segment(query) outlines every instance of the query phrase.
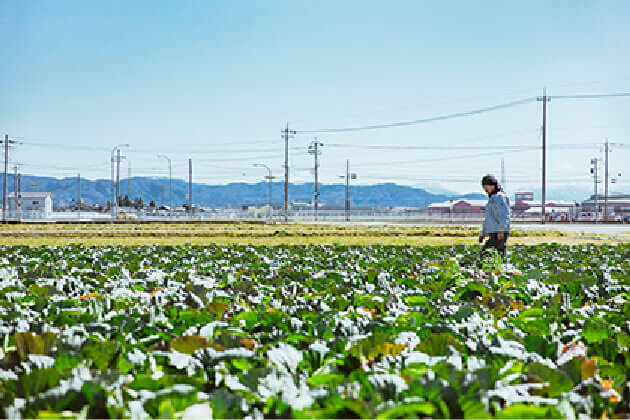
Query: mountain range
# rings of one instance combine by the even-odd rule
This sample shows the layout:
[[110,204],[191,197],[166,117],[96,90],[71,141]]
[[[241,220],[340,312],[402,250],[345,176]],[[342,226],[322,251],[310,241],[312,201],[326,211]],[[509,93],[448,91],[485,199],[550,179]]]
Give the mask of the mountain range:
[[[355,208],[407,207],[422,208],[432,203],[461,198],[474,199],[486,199],[483,194],[439,194],[429,192],[422,188],[400,185],[393,183],[371,185],[350,185],[351,205]],[[260,205],[268,203],[269,185],[265,182],[253,183],[232,183],[224,185],[214,185],[193,183],[193,204],[213,208],[239,207],[245,205]],[[28,175],[21,175],[21,186],[23,191],[48,191],[53,194],[55,206],[72,205],[78,196],[77,177],[62,178]],[[130,182],[126,179],[120,181],[120,196],[128,195],[130,199],[142,198],[146,204],[153,200],[159,205],[169,205],[169,178],[133,177]],[[106,205],[112,196],[110,180],[102,179],[81,179],[81,198],[84,203]],[[332,206],[343,207],[345,198],[345,186],[341,184],[319,184],[319,194],[320,206]],[[314,183],[289,184],[289,196],[291,201],[304,203],[313,199]],[[185,203],[188,190],[188,182],[173,178],[172,185],[173,206],[180,206]],[[284,183],[275,181],[272,185],[274,206],[282,205]],[[14,191],[13,174],[8,174],[8,191]]]

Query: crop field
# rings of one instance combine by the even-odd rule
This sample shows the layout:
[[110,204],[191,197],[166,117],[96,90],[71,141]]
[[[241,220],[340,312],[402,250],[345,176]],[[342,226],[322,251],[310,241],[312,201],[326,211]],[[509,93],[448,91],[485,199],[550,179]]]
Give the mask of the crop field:
[[630,417],[630,245],[512,245],[505,264],[494,258],[479,260],[477,247],[465,245],[425,247],[376,245],[352,246],[339,244],[300,246],[207,245],[203,246],[0,246],[0,414],[10,418],[210,418],[386,418],[423,417],[446,418],[625,418]]
[[[67,244],[100,245],[152,245],[158,243],[164,245],[248,244],[257,245],[325,245],[329,244],[360,245],[382,244],[387,245],[430,245],[475,244],[479,231],[479,226],[441,225],[374,225],[368,226],[293,224],[272,225],[247,223],[111,223],[107,224],[26,224],[0,225],[0,245],[63,245]],[[514,228],[509,242],[530,245],[553,242],[571,245],[588,242],[595,243],[630,243],[630,235],[624,232],[614,235],[589,235],[549,230],[535,230]]]

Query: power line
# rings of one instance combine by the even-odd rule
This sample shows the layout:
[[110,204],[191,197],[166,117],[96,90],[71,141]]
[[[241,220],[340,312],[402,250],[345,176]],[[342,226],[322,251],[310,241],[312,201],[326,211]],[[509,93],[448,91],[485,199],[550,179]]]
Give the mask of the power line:
[[[196,149],[190,149],[182,150],[182,148],[174,149],[164,149],[160,148],[160,149],[170,153],[178,154],[195,153],[228,153],[232,154],[237,153],[256,153],[273,152],[278,150],[273,148],[255,149],[248,148],[248,149],[223,149],[218,150],[210,148]],[[26,142],[20,142],[21,145],[32,147],[37,147],[59,149],[66,149],[71,148],[76,150],[99,151],[108,151],[110,149],[103,147],[83,145],[61,144],[24,141]],[[132,148],[128,152],[148,154],[155,154],[155,149]]]
[[[350,127],[313,129],[309,130],[297,130],[297,133],[302,134],[331,133],[347,132],[408,126],[469,116],[500,110],[537,101],[540,98],[534,97],[530,97],[524,99],[482,108],[465,112],[460,112],[434,117],[408,121]],[[592,99],[618,97],[630,97],[630,93],[621,92],[615,93],[593,94],[562,95],[546,96],[547,100],[552,99]]]
[[347,132],[398,127],[408,126],[463,117],[481,114],[486,112],[490,112],[517,106],[537,101],[535,96],[528,98],[497,105],[487,107],[469,111],[450,114],[434,117],[400,122],[352,127],[338,128],[328,128],[309,130],[297,130],[297,133],[302,134],[330,133]]
[[[354,148],[372,150],[435,150],[439,151],[462,150],[486,150],[490,148],[495,149],[500,151],[505,150],[513,150],[527,148],[536,149],[540,149],[542,146],[526,145],[497,145],[487,146],[489,145],[479,146],[403,146],[381,145],[367,145],[343,143],[327,143],[327,146],[338,148]],[[596,146],[600,146],[600,143],[592,142],[594,143],[585,143],[555,144],[549,148],[591,148]]]
[[[449,147],[441,146],[403,146],[381,145],[364,145],[336,143],[327,143],[327,146],[338,148],[354,148],[370,150],[455,150],[486,150],[490,147],[488,145],[482,146],[447,146]],[[523,147],[533,147],[526,145],[508,145],[498,146],[492,145],[492,149],[519,149]]]
[[615,97],[630,97],[630,93],[622,92],[617,93],[599,94],[588,94],[566,95],[559,95],[547,96],[548,98],[555,99],[595,99]]

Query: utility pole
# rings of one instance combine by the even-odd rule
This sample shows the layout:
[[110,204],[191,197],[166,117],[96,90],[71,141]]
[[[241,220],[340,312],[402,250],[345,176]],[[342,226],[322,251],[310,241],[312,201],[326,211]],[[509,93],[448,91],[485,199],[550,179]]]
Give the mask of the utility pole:
[[341,178],[345,178],[345,220],[350,222],[350,198],[349,185],[350,179],[357,179],[357,173],[350,173],[349,168],[349,160],[347,160],[346,165],[346,175],[339,176]]
[[131,200],[131,182],[132,172],[131,163],[129,159],[128,162],[128,169],[127,188],[127,195]]
[[190,216],[192,219],[193,214],[192,201],[192,160],[193,159],[189,158],[189,195],[188,193],[189,209]]
[[288,197],[289,175],[289,162],[288,147],[289,135],[297,134],[295,130],[289,130],[288,122],[285,127],[281,132],[284,138],[285,142],[285,172],[284,195],[284,219],[285,223],[288,223]]
[[8,179],[7,175],[8,171],[8,152],[9,144],[13,144],[16,142],[8,139],[8,134],[5,134],[4,142],[4,170],[3,185],[2,214],[2,219],[3,223],[6,222],[7,202],[7,185]]
[[77,190],[78,215],[78,220],[82,219],[81,218],[81,177],[79,172],[78,177]]
[[120,169],[120,159],[121,161],[120,149],[117,150],[116,167],[116,190],[115,211],[116,217],[118,217],[119,197],[120,197],[119,192]]
[[347,160],[346,171],[346,192],[345,207],[346,215],[345,220],[348,222],[350,219],[350,210],[349,189],[349,160]]
[[542,113],[543,111],[542,124],[542,197],[541,201],[542,223],[545,224],[546,218],[545,206],[546,202],[546,138],[546,108],[547,102],[549,102],[551,98],[547,97],[546,88],[543,91],[543,96],[536,99],[543,102],[543,106]]
[[609,163],[609,145],[608,138],[606,138],[605,143],[605,184],[604,189],[605,187],[604,206],[604,221],[608,221],[608,185],[609,177],[608,173]]
[[21,196],[21,174],[18,173],[17,178],[18,199],[19,200],[18,203],[18,217],[20,220],[22,216],[21,209],[21,201],[22,203]]
[[268,214],[269,222],[272,223],[273,221],[273,216],[272,193],[272,179],[273,181],[274,177],[272,174],[272,170],[268,166],[263,164],[256,163],[252,165],[255,167],[261,167],[265,168],[268,172],[268,175],[264,177],[268,180],[269,190],[269,210]]
[[112,217],[115,218],[115,201],[116,203],[115,196],[115,177],[114,158],[114,154],[118,146],[116,146],[112,149],[110,157],[110,166],[111,174],[110,178],[111,182],[111,201],[110,210],[112,213]]
[[17,182],[18,172],[18,167],[16,164],[14,167],[14,176],[13,180],[14,186],[14,208],[15,212],[14,217],[16,217],[17,219],[18,209],[18,186]]
[[594,195],[595,217],[595,221],[597,222],[599,214],[598,203],[598,190],[597,185],[599,181],[598,180],[598,165],[599,159],[595,158],[594,157],[591,161],[592,166],[590,171],[593,176],[594,180]]
[[318,155],[322,152],[318,150],[318,146],[323,146],[323,143],[319,142],[316,137],[313,142],[309,147],[308,152],[314,156],[314,214],[314,218],[316,222],[318,219],[318,195],[319,197],[318,188]]
[[121,147],[129,147],[129,144],[121,144],[114,146],[110,154],[111,184],[111,205],[112,217],[116,217],[117,207],[117,197],[118,191],[116,190],[115,171],[115,152]]
[[6,212],[7,210],[6,205],[7,183],[8,179],[7,175],[8,167],[8,144],[9,146],[8,134],[6,134],[4,142],[4,162],[3,197],[3,222],[6,222]]

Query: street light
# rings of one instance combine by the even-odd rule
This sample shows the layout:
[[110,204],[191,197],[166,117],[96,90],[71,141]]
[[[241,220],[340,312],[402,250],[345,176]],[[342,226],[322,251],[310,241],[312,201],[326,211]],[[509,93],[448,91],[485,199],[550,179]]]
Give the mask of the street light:
[[163,158],[167,159],[168,163],[169,171],[169,196],[170,206],[169,215],[172,216],[173,201],[172,200],[172,172],[171,159],[167,156],[162,154],[158,154],[157,157],[159,158]]
[[349,183],[351,179],[357,179],[357,173],[350,173],[349,164],[349,160],[347,160],[346,169],[346,175],[338,176],[345,179],[345,220],[350,222],[350,206],[349,187]]
[[314,182],[315,180],[314,187],[314,218],[316,222],[318,219],[318,199],[319,195],[318,188],[318,157],[321,153],[321,150],[318,149],[319,146],[324,146],[324,144],[318,141],[316,137],[312,144],[308,148],[308,153],[314,155]]
[[267,165],[256,163],[253,164],[254,167],[261,167],[266,168],[268,172],[268,176],[264,177],[268,179],[269,189],[269,222],[273,221],[272,213],[273,209],[272,204],[272,181],[274,178],[272,175],[272,171]]
[[122,147],[130,147],[130,144],[120,144],[113,147],[110,156],[111,181],[111,195],[112,199],[110,205],[113,217],[116,217],[117,209],[117,198],[115,192],[115,184],[114,161],[114,155],[117,150]]

